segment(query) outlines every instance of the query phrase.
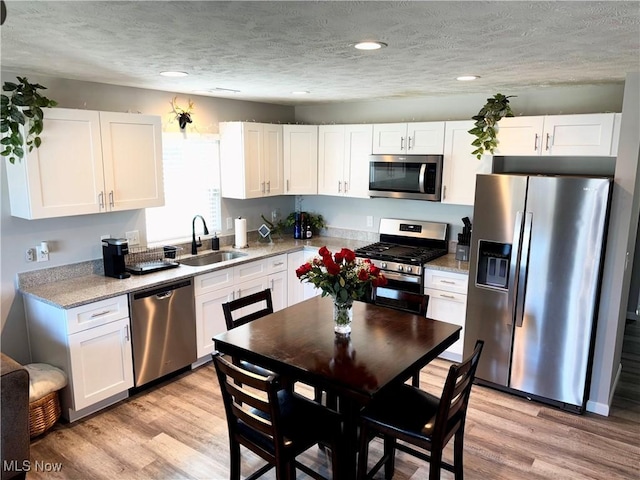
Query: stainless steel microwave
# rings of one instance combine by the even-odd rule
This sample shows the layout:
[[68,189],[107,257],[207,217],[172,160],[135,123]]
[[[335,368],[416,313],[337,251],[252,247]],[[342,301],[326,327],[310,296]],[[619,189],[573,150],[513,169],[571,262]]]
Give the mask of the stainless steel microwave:
[[369,197],[381,197],[440,201],[441,197],[442,175],[443,155],[371,155],[369,163]]

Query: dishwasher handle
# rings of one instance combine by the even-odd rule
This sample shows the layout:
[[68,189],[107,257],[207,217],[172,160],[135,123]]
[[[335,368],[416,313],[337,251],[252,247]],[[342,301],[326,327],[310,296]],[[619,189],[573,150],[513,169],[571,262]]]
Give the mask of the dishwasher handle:
[[187,280],[181,282],[163,286],[153,289],[133,294],[133,299],[137,300],[149,297],[154,296],[159,300],[162,300],[166,298],[170,298],[173,294],[173,291],[183,287],[187,287],[191,286],[192,282],[191,280]]

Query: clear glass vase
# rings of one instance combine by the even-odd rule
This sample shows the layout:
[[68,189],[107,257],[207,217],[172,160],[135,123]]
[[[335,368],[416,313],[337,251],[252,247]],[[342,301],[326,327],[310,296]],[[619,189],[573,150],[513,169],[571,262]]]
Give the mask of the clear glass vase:
[[352,306],[352,299],[345,302],[340,302],[334,298],[334,308],[333,312],[334,324],[334,329],[337,334],[345,335],[351,333],[351,325],[353,313]]

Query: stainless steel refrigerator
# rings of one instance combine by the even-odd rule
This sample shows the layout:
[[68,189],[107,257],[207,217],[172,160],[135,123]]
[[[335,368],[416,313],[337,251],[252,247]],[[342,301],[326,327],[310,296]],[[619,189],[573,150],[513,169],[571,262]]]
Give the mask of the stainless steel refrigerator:
[[612,182],[610,178],[590,178],[574,176],[538,176],[496,174],[477,176],[472,233],[464,348],[465,357],[471,353],[477,338],[485,342],[476,377],[478,382],[581,413],[586,405],[594,344],[596,319]]

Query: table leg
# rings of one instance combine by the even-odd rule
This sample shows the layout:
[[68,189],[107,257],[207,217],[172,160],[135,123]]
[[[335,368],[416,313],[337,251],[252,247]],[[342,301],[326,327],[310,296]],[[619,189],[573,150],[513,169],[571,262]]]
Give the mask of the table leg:
[[357,471],[358,433],[358,418],[360,409],[360,405],[351,399],[341,395],[338,402],[339,413],[343,416],[343,432],[342,447],[338,453],[339,465],[340,479],[355,479]]

